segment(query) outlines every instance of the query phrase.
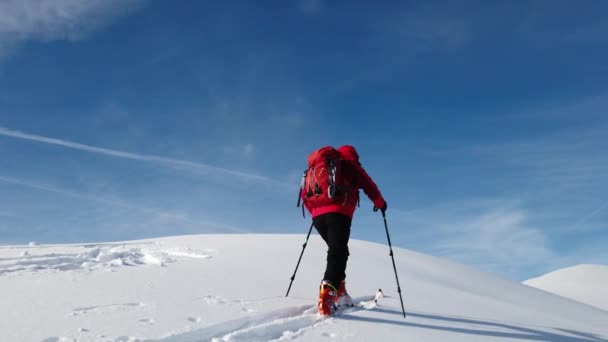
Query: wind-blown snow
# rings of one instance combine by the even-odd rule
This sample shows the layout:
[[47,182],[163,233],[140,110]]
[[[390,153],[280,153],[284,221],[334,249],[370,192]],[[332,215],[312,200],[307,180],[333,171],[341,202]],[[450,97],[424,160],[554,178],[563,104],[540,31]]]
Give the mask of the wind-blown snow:
[[[0,300],[2,311],[0,323],[0,341],[285,341],[518,341],[596,342],[608,340],[608,312],[601,310],[441,259],[395,248],[395,256],[408,316],[402,317],[388,246],[352,240],[347,278],[349,291],[356,301],[365,304],[345,311],[337,317],[321,319],[316,312],[316,297],[325,262],[325,245],[317,236],[311,237],[288,299],[284,296],[304,241],[302,235],[197,235],[108,244],[16,246],[0,247]],[[376,306],[372,299],[380,287],[385,295]]]
[[524,284],[534,287],[602,309],[608,311],[608,265],[583,264],[554,271],[543,276],[525,281]]

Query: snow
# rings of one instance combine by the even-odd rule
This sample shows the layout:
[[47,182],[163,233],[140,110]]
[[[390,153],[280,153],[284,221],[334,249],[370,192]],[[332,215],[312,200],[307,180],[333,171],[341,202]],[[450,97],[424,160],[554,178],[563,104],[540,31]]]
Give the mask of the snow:
[[574,300],[608,311],[608,265],[583,264],[554,271],[543,276],[525,281],[524,284]]
[[[325,262],[325,245],[319,237],[311,236],[288,299],[284,297],[305,239],[304,235],[194,235],[125,242],[72,245],[0,246],[0,300],[1,306],[0,341],[288,341],[527,341],[587,342],[608,341],[608,312],[442,259],[399,248],[393,248],[408,316],[403,319],[388,246],[355,240],[351,241],[347,286],[355,301],[362,304],[330,318],[319,317],[316,311],[316,297]],[[375,305],[373,299],[380,287],[385,295]]]

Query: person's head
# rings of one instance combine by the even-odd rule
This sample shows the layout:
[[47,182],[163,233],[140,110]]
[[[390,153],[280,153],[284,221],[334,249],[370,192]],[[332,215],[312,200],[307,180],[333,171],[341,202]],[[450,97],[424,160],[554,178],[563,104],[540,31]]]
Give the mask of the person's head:
[[337,149],[341,154],[344,159],[354,162],[359,163],[359,156],[356,150],[353,146],[347,145],[343,145]]

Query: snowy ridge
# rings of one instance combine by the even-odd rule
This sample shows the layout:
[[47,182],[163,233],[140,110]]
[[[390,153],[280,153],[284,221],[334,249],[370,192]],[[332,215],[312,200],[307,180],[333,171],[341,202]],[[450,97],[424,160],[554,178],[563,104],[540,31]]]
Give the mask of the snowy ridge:
[[346,310],[336,317],[322,318],[316,312],[316,294],[325,261],[325,246],[318,236],[311,237],[288,299],[283,297],[304,240],[302,235],[199,235],[107,244],[0,247],[0,301],[6,309],[0,324],[0,340],[5,341],[207,341],[372,341],[523,341],[594,342],[608,341],[608,312],[604,311],[496,277],[459,264],[395,247],[395,257],[402,286],[408,318],[403,318],[387,246],[356,240],[352,241],[347,278],[349,292],[360,301],[370,300],[380,286],[386,296],[377,304],[367,302],[366,306]]
[[608,265],[583,264],[554,271],[539,277],[527,280],[524,284],[577,301],[608,311],[608,270]]

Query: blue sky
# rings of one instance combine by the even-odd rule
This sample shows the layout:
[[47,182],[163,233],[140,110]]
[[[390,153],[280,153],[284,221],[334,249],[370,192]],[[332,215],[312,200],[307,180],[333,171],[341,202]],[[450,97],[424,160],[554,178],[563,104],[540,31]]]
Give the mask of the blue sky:
[[[250,2],[146,1],[21,0],[0,2],[0,244],[47,243],[120,240],[194,233],[305,233],[309,225],[295,206],[297,185],[308,153],[320,146],[350,144],[358,147],[362,162],[389,202],[388,221],[395,245],[455,260],[517,280],[578,263],[608,263],[606,223],[608,218],[608,63],[608,23],[604,18],[608,5],[603,1],[435,2],[364,2],[315,0]],[[381,219],[365,199],[354,220],[353,238],[386,243]]]

